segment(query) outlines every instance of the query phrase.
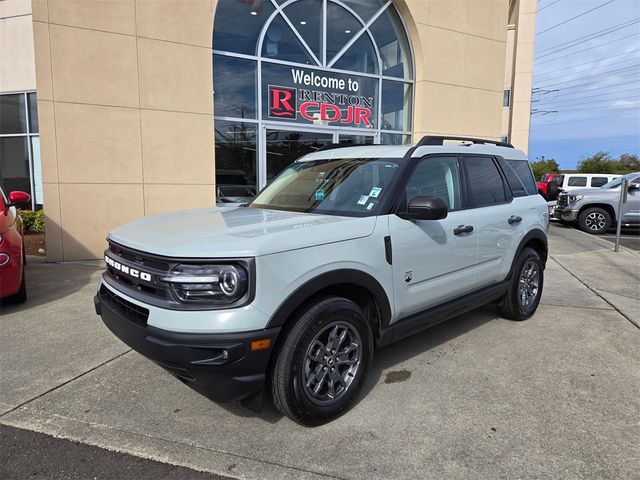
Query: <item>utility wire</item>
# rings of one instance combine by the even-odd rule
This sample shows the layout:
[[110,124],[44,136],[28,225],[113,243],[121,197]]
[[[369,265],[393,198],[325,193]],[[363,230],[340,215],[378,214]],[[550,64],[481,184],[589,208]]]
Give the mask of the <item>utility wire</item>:
[[600,47],[623,40],[633,37],[637,39],[638,35],[637,32],[629,35],[607,42],[593,46],[592,47],[573,52],[554,58],[545,60],[541,62],[535,61],[536,65],[540,65],[551,61],[555,61],[568,56],[574,56],[579,53],[593,50],[593,48]]
[[[560,51],[568,49],[594,39],[607,35],[616,31],[630,27],[640,22],[640,18],[636,18],[608,28],[565,42],[556,45],[542,50],[538,52],[538,58],[542,58],[551,55]],[[544,54],[543,53],[553,50],[555,51]],[[573,45],[565,46],[569,44]]]
[[[552,73],[564,71],[568,69],[586,65],[592,65],[597,62],[604,60],[607,60],[621,56],[630,54],[634,52],[637,52],[640,48],[637,48],[630,51],[621,53],[620,54],[597,58],[583,63],[571,65],[563,65],[563,68],[559,69],[550,70],[541,72],[536,72],[535,75],[546,75]],[[600,66],[610,66],[619,64],[627,62],[631,60],[635,60],[640,59],[640,55],[636,55],[638,56],[633,56],[628,59],[613,63]]]
[[[551,102],[554,101],[560,101],[558,102],[581,100],[587,98],[593,98],[592,94],[585,95],[583,94],[591,92],[591,90],[580,92],[569,92],[564,95],[555,95],[552,97],[544,97],[534,103],[539,103],[547,101]],[[598,94],[598,96],[614,95],[636,91],[640,91],[640,85],[629,89],[614,91],[608,93]],[[569,95],[569,98],[561,98],[567,96],[565,95]],[[559,97],[561,97],[560,100],[555,100]]]
[[571,80],[567,80],[558,82],[554,82],[542,85],[535,85],[534,88],[546,89],[549,87],[556,87],[559,85],[563,85],[570,84],[577,81],[581,81],[586,79],[593,78],[625,72],[635,69],[640,68],[640,64],[630,65],[632,66],[623,67],[618,69],[610,70],[598,73],[591,75],[583,76]]
[[[631,84],[632,85],[638,85],[638,81],[636,79],[616,84],[610,84],[586,89],[582,91],[578,92],[562,92],[554,96],[554,98],[559,97],[570,95],[577,95],[586,93],[597,90],[604,89],[604,88],[613,89]],[[567,89],[572,89],[575,87],[567,87]]]
[[550,27],[537,33],[536,35],[540,35],[558,27],[567,23],[573,20],[581,17],[607,5],[614,2],[616,0],[609,0],[591,9],[557,24]]
[[537,10],[538,13],[547,8],[559,2],[561,0],[556,0],[551,3]]
[[602,99],[592,99],[591,101],[577,102],[565,104],[558,104],[554,103],[548,104],[535,104],[536,107],[547,109],[553,108],[562,110],[568,108],[584,105],[595,105],[603,103],[608,104],[606,103],[614,102],[620,100],[626,100],[640,102],[640,94],[636,97],[631,97],[628,95],[623,95],[625,96]]
[[[621,114],[623,115],[599,116],[595,116],[584,118],[579,119],[567,120],[559,122],[552,121],[552,122],[540,124],[541,123],[536,123],[532,120],[531,126],[533,127],[539,128],[552,126],[554,127],[560,124],[570,124],[588,121],[599,120],[603,120],[613,118],[627,118],[628,115]],[[624,113],[630,113],[629,111]],[[541,117],[535,117],[538,118],[543,118]]]
[[624,94],[624,97],[634,96],[634,94],[629,92],[637,91],[640,96],[640,86],[633,88],[629,89],[615,92],[598,94],[597,96],[591,95],[582,96],[573,98],[561,98],[558,100],[555,98],[543,98],[538,101],[532,101],[532,104],[538,105],[557,104],[562,104],[570,102],[580,102],[586,100],[594,100],[594,98],[601,99],[609,98],[611,95],[616,97]]

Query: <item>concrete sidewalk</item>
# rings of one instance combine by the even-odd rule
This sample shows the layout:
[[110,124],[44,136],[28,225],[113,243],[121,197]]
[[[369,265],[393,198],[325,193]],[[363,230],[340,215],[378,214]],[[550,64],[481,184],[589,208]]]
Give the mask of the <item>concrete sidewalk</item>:
[[28,267],[30,299],[25,306],[5,308],[0,317],[1,364],[0,423],[194,469],[240,478],[327,478],[360,479],[414,478],[635,479],[640,461],[640,380],[639,255],[625,249],[616,255],[607,241],[553,224],[550,233],[551,256],[545,275],[544,297],[536,315],[525,323],[502,320],[489,305],[377,352],[370,379],[357,406],[334,423],[308,430],[284,418],[271,405],[257,415],[235,404],[216,406],[119,342],[94,315],[91,299],[101,270],[94,263],[51,265],[33,260]]

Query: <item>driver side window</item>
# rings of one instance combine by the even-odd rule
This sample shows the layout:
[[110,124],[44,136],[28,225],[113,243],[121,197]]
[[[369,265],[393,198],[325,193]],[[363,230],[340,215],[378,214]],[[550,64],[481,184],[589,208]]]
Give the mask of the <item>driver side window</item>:
[[414,198],[420,196],[428,196],[440,198],[447,206],[449,211],[458,210],[462,208],[460,189],[460,180],[458,164],[458,159],[455,157],[427,157],[420,161],[407,184],[406,191],[406,200],[407,204]]

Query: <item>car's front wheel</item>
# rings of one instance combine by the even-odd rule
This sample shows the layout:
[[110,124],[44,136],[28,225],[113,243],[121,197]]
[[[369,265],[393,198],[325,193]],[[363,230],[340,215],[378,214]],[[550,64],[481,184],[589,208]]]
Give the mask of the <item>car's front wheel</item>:
[[582,230],[588,233],[595,234],[602,234],[606,232],[611,225],[611,215],[604,209],[597,207],[585,209],[579,216],[579,225]]
[[371,361],[373,343],[371,330],[362,309],[352,301],[340,297],[330,296],[319,298],[300,313],[285,338],[279,350],[271,372],[271,391],[274,403],[277,409],[300,424],[311,426],[319,425],[335,419],[350,408],[363,384]]

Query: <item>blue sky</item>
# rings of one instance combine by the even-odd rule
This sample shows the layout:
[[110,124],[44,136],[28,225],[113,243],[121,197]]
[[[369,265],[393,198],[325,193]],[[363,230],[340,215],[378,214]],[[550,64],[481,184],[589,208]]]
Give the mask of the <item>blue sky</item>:
[[555,158],[563,169],[573,169],[582,156],[589,155],[601,150],[608,151],[615,157],[622,153],[640,154],[640,0],[538,0],[538,8],[533,86],[534,90],[532,109],[539,112],[532,115],[529,155],[532,160],[538,157]]

